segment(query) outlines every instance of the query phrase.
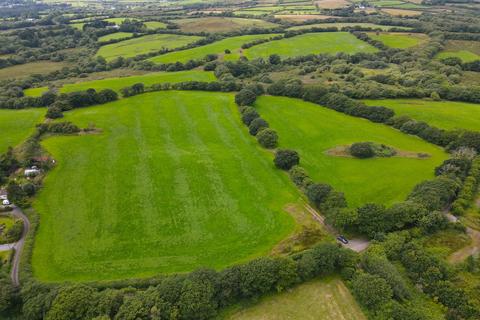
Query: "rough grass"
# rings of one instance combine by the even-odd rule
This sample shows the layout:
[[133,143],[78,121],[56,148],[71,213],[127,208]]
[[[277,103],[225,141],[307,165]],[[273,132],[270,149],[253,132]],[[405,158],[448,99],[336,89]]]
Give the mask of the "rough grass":
[[126,39],[132,37],[133,35],[133,33],[127,32],[115,32],[117,33],[108,34],[104,36],[98,38],[98,42],[106,42],[112,40],[122,39]]
[[386,8],[382,8],[381,11],[382,12],[386,13],[393,16],[402,16],[409,17],[421,15],[423,13],[422,11],[410,10],[402,9]]
[[23,91],[25,96],[38,97],[43,96],[41,95],[49,90],[48,86],[44,86],[42,87],[32,88],[26,89]]
[[245,56],[249,58],[256,58],[260,57],[267,58],[272,54],[277,54],[283,57],[288,57],[312,54],[326,53],[331,54],[335,54],[339,52],[343,52],[351,54],[359,52],[375,52],[378,50],[347,32],[323,32],[321,33],[309,33],[289,38],[269,42],[254,46],[244,51]]
[[369,37],[373,39],[373,40],[377,40],[381,42],[385,45],[392,48],[405,49],[416,46],[427,40],[428,38],[425,34],[420,34],[388,33],[378,33],[380,34],[372,33],[368,33]]
[[45,179],[44,186],[33,205],[40,215],[41,222],[35,243],[32,262],[34,276],[41,281],[61,281],[104,280],[152,276],[159,273],[186,272],[201,266],[219,268],[268,253],[274,245],[293,231],[294,222],[284,209],[287,204],[298,202],[299,195],[284,173],[274,169],[271,158],[250,136],[241,122],[232,94],[182,91],[170,91],[145,94],[101,106],[79,109],[67,113],[64,120],[71,121],[83,127],[93,122],[103,131],[99,134],[47,138],[42,143],[57,161],[57,166]]
[[339,278],[331,277],[330,278],[314,280],[298,286],[286,292],[269,296],[260,300],[256,305],[241,307],[230,315],[224,318],[231,320],[241,320],[245,319],[254,320],[284,320],[299,319],[312,320],[316,319],[327,320],[366,320],[366,317],[350,292],[343,282]]
[[35,109],[12,110],[0,109],[0,154],[5,152],[9,146],[14,147],[21,143],[24,140],[34,131],[36,124],[41,122],[44,114],[46,110],[42,108],[42,109],[37,108]]
[[424,121],[431,125],[444,129],[450,130],[459,129],[480,130],[480,104],[467,103],[450,101],[437,101],[414,99],[388,99],[384,100],[365,100],[364,102],[368,105],[384,106],[394,110],[397,115],[407,115],[416,120]]
[[[356,206],[369,202],[388,204],[404,200],[418,182],[433,177],[434,167],[439,165],[447,156],[440,148],[427,143],[416,137],[404,134],[387,126],[370,122],[366,120],[353,117],[313,104],[296,99],[278,97],[262,96],[257,100],[256,105],[260,114],[269,122],[271,127],[278,131],[280,139],[280,147],[293,149],[299,152],[301,160],[301,166],[305,167],[315,181],[329,183],[337,190],[345,193],[346,199],[350,206]],[[327,155],[326,151],[335,147],[363,141],[369,141],[388,145],[397,149],[406,151],[428,153],[432,157],[425,159],[399,158],[401,157],[360,159],[336,157]]]
[[271,28],[279,25],[258,19],[249,19],[226,17],[204,17],[200,18],[180,19],[172,21],[180,26],[181,31],[186,32],[192,32],[196,33],[205,32],[226,32],[248,28],[256,27],[257,28]]
[[151,30],[158,29],[162,29],[166,28],[167,25],[165,23],[157,21],[146,21],[148,22],[144,22],[144,23],[148,30],[149,29],[153,29]]
[[24,78],[36,74],[47,74],[61,69],[68,64],[61,62],[41,61],[36,62],[32,62],[0,69],[0,80],[3,80],[17,78]]
[[181,47],[201,39],[201,37],[169,34],[156,34],[152,35],[149,35],[102,46],[97,52],[96,56],[103,56],[107,61],[112,60],[118,57],[125,57],[123,58],[133,57],[142,54],[146,54],[153,51],[159,51],[163,48],[170,49]]
[[477,60],[480,60],[480,42],[474,41],[453,40],[449,40],[446,44],[444,51],[440,52],[437,56],[437,58],[441,58],[456,57],[460,58],[464,62],[469,62]]
[[[247,35],[228,38],[209,44],[203,46],[185,50],[173,52],[151,58],[149,60],[156,63],[163,63],[186,62],[190,60],[198,60],[202,59],[209,54],[217,54],[229,60],[238,60],[242,54],[241,46],[246,43],[258,39],[263,39],[272,37],[275,34],[263,34],[261,35]],[[224,54],[225,49],[229,49],[232,52],[229,54]]]
[[387,31],[392,28],[399,28],[407,30],[412,28],[404,27],[392,26],[380,25],[372,23],[319,23],[317,24],[316,24],[296,26],[286,29],[289,30],[298,30],[309,29],[313,27],[318,28],[325,28],[336,27],[340,29],[344,27],[354,27],[359,26],[365,28],[369,28],[380,29],[386,31]]
[[77,91],[83,91],[92,88],[97,90],[110,89],[120,92],[122,88],[138,83],[143,83],[146,87],[156,83],[163,83],[167,82],[171,83],[175,83],[187,81],[197,81],[208,82],[215,81],[216,79],[213,73],[209,72],[194,70],[189,71],[169,72],[159,72],[142,75],[123,77],[109,78],[105,79],[81,82],[64,85],[60,90],[60,92],[65,93]]

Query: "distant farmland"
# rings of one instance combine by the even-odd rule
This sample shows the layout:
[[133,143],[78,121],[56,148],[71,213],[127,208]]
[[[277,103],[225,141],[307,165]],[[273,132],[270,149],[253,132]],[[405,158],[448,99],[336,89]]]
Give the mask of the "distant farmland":
[[283,57],[287,57],[303,55],[324,53],[335,54],[339,52],[343,52],[351,54],[359,52],[375,52],[379,50],[364,42],[347,32],[323,32],[321,33],[309,33],[280,40],[272,41],[254,46],[246,50],[244,54],[249,58],[256,58],[261,57],[266,58],[274,53],[278,54]]
[[[259,112],[279,134],[280,147],[296,149],[300,154],[301,165],[305,167],[314,180],[331,184],[336,190],[344,192],[349,205],[356,206],[369,202],[388,204],[404,200],[418,182],[433,177],[434,168],[440,164],[448,156],[440,148],[425,142],[418,138],[405,134],[381,124],[375,124],[366,120],[352,117],[320,106],[295,99],[269,96],[262,96],[257,100],[256,105]],[[359,159],[328,155],[327,151],[335,147],[363,141],[368,141],[385,144],[396,148],[400,150],[423,153],[428,153],[431,157],[427,159],[405,158],[398,157],[384,158]]]
[[142,54],[159,51],[163,48],[170,49],[181,47],[201,39],[201,37],[195,36],[189,36],[169,34],[156,34],[152,35],[148,35],[115,43],[101,46],[96,55],[104,57],[107,61],[112,60],[118,57],[125,57],[123,58],[133,57]]
[[179,25],[181,30],[185,32],[192,32],[196,33],[205,32],[227,32],[229,31],[255,27],[260,28],[271,28],[279,25],[272,23],[268,22],[258,19],[250,19],[226,17],[203,17],[201,18],[194,18],[174,20],[173,22]]
[[294,230],[294,221],[284,209],[287,204],[296,203],[300,195],[283,172],[273,169],[272,160],[248,133],[242,124],[232,94],[180,91],[170,91],[145,94],[100,106],[74,110],[67,113],[64,119],[84,127],[93,123],[103,131],[98,134],[75,136],[59,136],[46,139],[41,143],[57,161],[57,166],[46,178],[43,188],[34,204],[42,220],[35,242],[32,264],[34,276],[41,281],[59,281],[106,280],[152,276],[161,273],[184,272],[200,267],[218,268],[251,258],[267,254],[275,244]]

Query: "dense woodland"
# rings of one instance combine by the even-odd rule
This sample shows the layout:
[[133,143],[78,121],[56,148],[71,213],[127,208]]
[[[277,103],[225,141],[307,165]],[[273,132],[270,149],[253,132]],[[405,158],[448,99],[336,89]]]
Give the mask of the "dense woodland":
[[[277,25],[270,28],[249,27],[225,32],[186,32],[176,20],[187,17],[233,17],[233,12],[207,12],[202,10],[235,6],[245,9],[258,4],[251,2],[178,4],[184,11],[180,13],[150,4],[147,10],[128,8],[125,3],[111,3],[100,10],[56,4],[45,5],[21,1],[7,1],[0,9],[3,19],[0,23],[0,70],[42,62],[62,63],[61,69],[15,78],[0,78],[0,108],[13,110],[39,108],[45,111],[45,117],[22,144],[0,155],[0,184],[8,193],[9,199],[28,213],[32,226],[27,238],[20,267],[21,286],[11,284],[9,265],[0,266],[0,318],[33,320],[92,319],[211,319],[240,304],[256,302],[265,296],[283,292],[313,279],[336,275],[345,282],[368,319],[430,320],[432,303],[439,308],[444,320],[480,319],[480,285],[469,286],[466,279],[480,279],[480,258],[477,253],[453,265],[432,249],[428,241],[442,234],[452,234],[458,238],[466,236],[470,227],[462,220],[451,221],[447,213],[463,218],[474,210],[480,184],[480,130],[445,129],[406,115],[400,115],[387,105],[368,106],[362,99],[387,99],[410,98],[480,104],[480,60],[464,61],[458,57],[435,58],[453,40],[480,41],[480,6],[472,1],[422,1],[423,6],[439,8],[435,13],[426,12],[414,17],[397,17],[356,11],[354,5],[341,9],[322,9],[330,18],[299,22],[286,20],[273,15],[256,16],[243,13],[235,17],[260,19]],[[37,227],[43,222],[31,205],[43,185],[43,176],[29,180],[18,178],[19,169],[37,165],[48,174],[54,165],[37,160],[47,155],[40,142],[50,136],[96,134],[102,131],[94,125],[80,127],[64,118],[70,111],[161,91],[187,91],[232,92],[238,109],[237,116],[262,149],[272,151],[274,166],[286,174],[308,203],[324,217],[328,225],[344,234],[370,240],[369,248],[361,252],[354,252],[332,241],[320,241],[300,250],[262,257],[224,268],[200,268],[191,272],[137,279],[72,283],[49,283],[36,280],[30,263]],[[434,178],[417,183],[404,201],[393,204],[367,203],[352,208],[342,191],[323,181],[316,181],[303,165],[298,150],[278,147],[282,137],[255,107],[257,99],[265,95],[295,98],[347,115],[389,127],[439,147],[448,152],[448,158],[434,169]],[[184,62],[154,63],[149,58],[200,47],[239,35],[276,34],[268,38],[244,43],[241,50],[313,33],[343,32],[375,48],[375,52],[320,54],[286,57],[273,52],[266,58],[223,59],[231,50]],[[105,72],[132,74],[162,71],[171,72],[195,69],[214,73],[216,81],[186,81],[148,85],[140,82],[117,91],[112,88],[64,92],[59,90],[65,81],[89,78]],[[160,47],[156,50],[131,57],[119,57],[108,60],[96,54],[101,46],[123,42],[124,38],[99,39],[120,32],[130,33],[133,40],[148,35],[167,34],[203,37],[186,45],[175,48]],[[392,27],[392,32],[427,35],[427,41],[411,49],[391,48],[373,37],[381,31],[373,27],[365,27],[365,23]],[[359,159],[394,156],[396,150],[367,141],[359,141],[348,147],[349,156]],[[360,25],[322,28],[316,23],[357,23]],[[42,94],[35,96],[25,95],[25,89],[48,87]],[[165,23],[165,28],[147,28],[145,20]],[[105,18],[129,17],[118,24]],[[12,233],[12,238],[20,238],[19,228]],[[305,29],[289,29],[301,25]]]

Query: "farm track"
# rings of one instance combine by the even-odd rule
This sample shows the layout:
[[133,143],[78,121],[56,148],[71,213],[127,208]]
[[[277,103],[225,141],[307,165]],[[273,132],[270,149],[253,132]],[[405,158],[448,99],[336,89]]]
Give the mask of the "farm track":
[[[453,253],[448,257],[448,261],[454,263],[463,262],[468,256],[478,254],[480,251],[480,231],[466,226],[466,231],[467,235],[471,238],[472,242],[468,245],[460,249]],[[445,213],[447,218],[450,222],[457,222],[458,218],[453,215],[449,213]]]
[[30,229],[30,222],[28,218],[19,208],[15,206],[13,210],[7,213],[8,215],[12,215],[24,221],[24,226],[20,240],[15,243],[10,244],[0,245],[0,251],[4,251],[14,249],[14,256],[11,269],[11,278],[12,282],[15,286],[19,286],[20,283],[19,278],[19,268],[21,256],[25,241],[26,236]]

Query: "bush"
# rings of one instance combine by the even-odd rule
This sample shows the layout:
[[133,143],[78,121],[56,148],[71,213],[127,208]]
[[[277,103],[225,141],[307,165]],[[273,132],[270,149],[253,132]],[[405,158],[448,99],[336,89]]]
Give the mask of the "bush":
[[256,93],[250,90],[246,89],[241,89],[235,96],[235,101],[237,105],[242,106],[247,105],[251,105],[255,102],[257,95],[256,97]]
[[62,110],[57,106],[52,106],[48,108],[46,115],[47,118],[52,119],[62,118],[63,116]]
[[289,170],[289,174],[290,178],[298,188],[305,188],[309,186],[305,183],[311,181],[305,169],[299,166],[294,166]]
[[326,184],[316,183],[312,183],[314,184],[309,185],[306,190],[306,194],[309,200],[318,207],[324,202],[328,195],[332,190],[332,188],[330,185]]
[[247,107],[249,108],[245,108],[242,113],[242,121],[245,125],[249,126],[254,119],[259,118],[259,115],[257,111],[252,107]]
[[256,136],[258,132],[265,128],[268,128],[269,125],[268,124],[265,120],[259,117],[251,121],[249,128],[249,133],[254,136]]
[[349,149],[351,155],[358,158],[370,158],[374,156],[375,156],[375,151],[371,142],[359,142],[351,145]]
[[300,159],[298,154],[296,151],[287,149],[281,149],[276,151],[274,161],[275,166],[280,169],[287,170],[291,169],[294,166],[299,164]]
[[256,134],[257,140],[260,144],[262,146],[265,148],[270,149],[276,148],[278,143],[278,135],[275,130],[268,128],[261,130],[257,135]]
[[384,279],[378,276],[367,274],[360,274],[355,277],[352,283],[352,288],[355,295],[360,303],[369,309],[374,310],[372,309],[378,308],[392,299],[393,295],[392,289]]

